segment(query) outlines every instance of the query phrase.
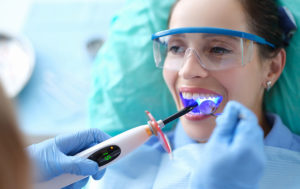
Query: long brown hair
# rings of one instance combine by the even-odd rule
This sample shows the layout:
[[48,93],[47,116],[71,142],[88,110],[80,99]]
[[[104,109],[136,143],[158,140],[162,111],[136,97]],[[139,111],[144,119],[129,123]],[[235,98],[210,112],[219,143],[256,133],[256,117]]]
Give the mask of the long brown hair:
[[29,167],[29,160],[24,148],[24,143],[21,135],[18,129],[17,121],[16,120],[13,111],[12,103],[7,99],[0,84],[0,168],[1,172],[0,177],[0,188],[7,189],[28,189],[31,187],[30,183],[31,179]]

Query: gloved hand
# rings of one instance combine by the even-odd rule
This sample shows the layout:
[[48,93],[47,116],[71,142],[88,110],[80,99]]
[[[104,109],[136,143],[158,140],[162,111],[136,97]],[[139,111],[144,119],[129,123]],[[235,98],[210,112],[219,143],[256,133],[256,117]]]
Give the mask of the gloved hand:
[[[103,141],[109,138],[109,136],[97,129],[89,129],[89,130],[78,132],[77,133],[58,136],[52,139],[47,140],[38,144],[33,144],[27,148],[30,158],[31,156],[32,161],[35,166],[37,178],[38,181],[44,181],[49,180],[61,174],[66,173],[81,175],[93,175],[93,178],[97,180],[101,178],[104,174],[104,170],[98,171],[98,167],[97,163],[91,160],[83,158],[72,156],[84,150],[85,149]],[[80,188],[84,186],[88,182],[88,178],[87,178],[64,188]]]
[[216,189],[252,189],[257,188],[260,180],[263,174],[265,160],[263,140],[263,132],[258,124],[256,116],[249,110],[237,102],[232,101],[227,103],[227,104],[222,115],[218,117],[216,121],[217,125],[205,148],[203,155],[197,163],[198,166],[191,176],[191,188]]

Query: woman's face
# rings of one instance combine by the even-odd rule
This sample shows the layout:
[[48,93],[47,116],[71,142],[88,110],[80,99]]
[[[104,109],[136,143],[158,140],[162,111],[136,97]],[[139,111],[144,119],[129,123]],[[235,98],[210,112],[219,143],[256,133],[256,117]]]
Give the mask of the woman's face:
[[[263,82],[263,67],[258,57],[256,44],[254,47],[254,52],[251,60],[248,64],[225,70],[215,71],[207,71],[199,64],[195,58],[191,58],[187,59],[179,71],[173,71],[164,69],[163,74],[164,78],[175,101],[178,109],[184,108],[180,95],[189,96],[197,95],[201,96],[222,95],[223,100],[216,112],[221,112],[229,100],[234,100],[243,104],[249,108],[260,117],[262,106],[262,98],[264,89]],[[238,0],[180,0],[174,9],[170,19],[169,28],[192,27],[213,27],[231,29],[250,33],[248,28],[246,16],[242,7]],[[208,139],[215,126],[215,117],[211,116],[196,115],[192,114],[188,114],[180,118],[184,129],[190,137],[198,141],[204,141]],[[199,43],[200,41],[195,40],[194,43]]]

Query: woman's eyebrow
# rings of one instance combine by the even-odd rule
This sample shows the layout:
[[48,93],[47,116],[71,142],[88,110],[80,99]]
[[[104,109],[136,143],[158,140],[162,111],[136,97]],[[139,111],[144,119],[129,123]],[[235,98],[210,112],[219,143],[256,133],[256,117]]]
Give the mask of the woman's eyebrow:
[[176,34],[169,36],[172,37],[177,37],[182,38],[186,38],[186,34],[184,33],[178,33],[180,34]]
[[220,37],[222,37],[229,38],[233,40],[239,41],[238,37],[228,35],[216,34],[203,33],[202,36],[203,39],[208,38],[217,37],[215,36]]

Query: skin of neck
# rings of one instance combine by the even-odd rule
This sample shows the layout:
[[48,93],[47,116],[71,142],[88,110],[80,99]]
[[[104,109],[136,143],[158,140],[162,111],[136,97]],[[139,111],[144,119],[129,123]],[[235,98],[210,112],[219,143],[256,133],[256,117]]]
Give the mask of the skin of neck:
[[253,110],[257,117],[259,125],[260,125],[264,132],[264,137],[266,137],[270,131],[272,127],[267,120],[265,112],[263,110],[263,95],[261,95],[261,97],[259,99],[258,104],[254,110]]

